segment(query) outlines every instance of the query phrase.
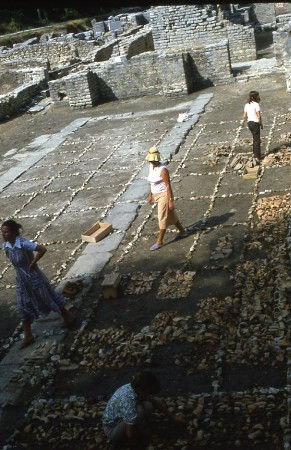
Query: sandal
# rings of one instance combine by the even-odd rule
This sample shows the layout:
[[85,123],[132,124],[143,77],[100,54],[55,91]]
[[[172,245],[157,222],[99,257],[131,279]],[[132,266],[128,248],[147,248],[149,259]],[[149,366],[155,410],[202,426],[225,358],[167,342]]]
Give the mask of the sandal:
[[152,245],[150,249],[151,251],[158,250],[163,246],[159,246],[158,244],[153,244],[155,245]]
[[32,344],[35,342],[35,339],[33,335],[30,339],[26,340],[24,339],[21,344],[20,347],[20,349],[23,349]]

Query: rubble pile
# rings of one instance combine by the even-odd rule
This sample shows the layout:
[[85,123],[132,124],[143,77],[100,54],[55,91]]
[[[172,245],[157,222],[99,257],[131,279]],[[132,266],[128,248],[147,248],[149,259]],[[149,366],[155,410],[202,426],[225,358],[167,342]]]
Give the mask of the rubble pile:
[[145,273],[141,272],[137,272],[132,274],[128,274],[125,279],[122,280],[122,285],[124,285],[124,295],[140,295],[151,291],[153,283],[160,273],[161,272],[153,272]]
[[286,217],[291,214],[291,194],[287,194],[283,195],[279,195],[259,198],[257,202],[256,212],[259,220],[263,222],[270,222],[277,221]]
[[193,322],[190,316],[185,316],[176,311],[165,311],[157,314],[150,325],[145,327],[138,333],[132,333],[124,327],[117,328],[111,327],[104,329],[98,329],[85,333],[80,339],[77,350],[78,357],[82,358],[80,365],[85,367],[87,371],[102,368],[115,368],[137,366],[141,364],[150,364],[152,357],[152,351],[158,346],[172,342],[175,340],[192,339],[193,331]]
[[256,166],[257,166],[257,164],[256,160],[253,156],[245,155],[239,154],[241,155],[236,155],[233,159],[230,164],[230,167],[239,174],[243,174],[245,172],[246,168],[252,168]]
[[203,162],[203,165],[208,165],[212,167],[218,164],[220,158],[223,157],[228,157],[230,152],[231,152],[231,146],[222,144],[223,145],[218,145],[204,151],[204,155],[207,156],[207,160]]
[[282,150],[275,153],[271,153],[266,156],[262,161],[262,165],[268,168],[271,167],[279,167],[291,165],[291,151],[289,148],[285,147],[280,149]]
[[233,321],[233,319],[239,311],[239,304],[238,300],[229,296],[221,299],[215,297],[209,298],[204,299],[199,302],[199,308],[195,316],[195,321],[206,324],[209,323],[215,324],[224,327],[227,322]]
[[212,260],[221,260],[230,257],[233,252],[232,240],[230,234],[228,234],[218,239],[217,246],[212,252],[210,258]]
[[[187,397],[182,396],[165,399],[169,411],[180,418],[185,425],[178,439],[169,431],[169,423],[163,414],[159,412],[155,412],[151,420],[154,424],[152,440],[148,450],[164,449],[166,444],[166,450],[198,448],[255,449],[261,446],[276,448],[282,448],[282,432],[288,427],[285,415],[287,394],[273,388],[264,390],[254,390],[241,393],[224,393],[215,396],[207,395],[195,395]],[[9,442],[28,448],[32,445],[42,448],[46,446],[57,449],[76,449],[81,447],[85,449],[108,448],[101,423],[101,417],[106,404],[104,401],[92,402],[82,397],[71,396],[70,398],[51,400],[40,399],[32,403],[26,415],[25,422],[21,429],[15,431]]]
[[[106,448],[106,440],[100,419],[107,403],[103,401],[97,402],[91,402],[83,397],[72,396],[68,398],[52,400],[40,399],[32,402],[26,414],[24,426],[20,430],[16,430],[9,440],[11,442],[17,442],[25,448],[31,448],[32,444],[36,448],[50,448],[63,449],[82,448],[87,449]],[[77,448],[75,442],[78,442]]]
[[240,304],[240,310],[236,326],[231,323],[226,322],[227,350],[227,354],[226,359],[228,363],[251,364],[255,365],[262,364],[267,364],[273,366],[284,361],[285,357],[286,337],[287,331],[284,319],[288,316],[288,311],[285,304],[286,299],[280,291],[280,286],[285,274],[278,274],[276,262],[269,261],[265,259],[261,259],[256,261],[245,261],[238,265],[235,275],[235,298]]
[[188,376],[189,375],[202,371],[213,371],[215,368],[216,359],[220,340],[220,329],[215,325],[203,325],[197,326],[194,327],[194,334],[185,340],[191,344],[190,348],[180,353],[174,355],[174,359],[175,365],[184,367]]
[[161,281],[158,291],[157,297],[165,299],[174,299],[183,298],[187,297],[190,291],[195,272],[189,271],[173,270],[169,269],[165,274]]

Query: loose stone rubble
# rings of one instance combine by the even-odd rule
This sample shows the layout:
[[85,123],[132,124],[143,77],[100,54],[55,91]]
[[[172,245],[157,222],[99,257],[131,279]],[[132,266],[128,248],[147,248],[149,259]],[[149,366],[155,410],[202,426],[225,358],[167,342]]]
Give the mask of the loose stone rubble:
[[176,298],[180,298],[187,297],[191,288],[192,282],[195,272],[188,271],[184,272],[177,270],[173,270],[169,269],[165,274],[161,281],[161,283],[158,292],[158,298],[170,298],[168,299]]

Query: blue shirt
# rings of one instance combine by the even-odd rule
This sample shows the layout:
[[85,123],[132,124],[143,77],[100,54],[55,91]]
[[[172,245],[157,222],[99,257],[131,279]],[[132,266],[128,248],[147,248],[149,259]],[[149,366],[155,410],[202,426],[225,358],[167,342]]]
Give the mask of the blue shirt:
[[36,249],[37,245],[35,242],[30,241],[26,239],[21,236],[16,236],[15,243],[12,245],[9,241],[5,241],[3,245],[3,249],[9,248],[12,250],[16,249],[14,248],[20,248],[18,249],[24,248],[28,250],[33,251]]
[[136,423],[138,417],[137,410],[137,399],[136,394],[131,385],[132,384],[126,384],[117,389],[109,400],[104,412],[102,420],[104,425],[114,425],[120,422],[124,422],[125,424],[132,425]]

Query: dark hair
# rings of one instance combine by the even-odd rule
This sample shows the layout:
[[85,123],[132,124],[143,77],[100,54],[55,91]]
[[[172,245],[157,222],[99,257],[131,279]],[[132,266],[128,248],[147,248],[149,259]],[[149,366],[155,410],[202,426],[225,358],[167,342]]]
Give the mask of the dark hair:
[[20,234],[20,229],[22,229],[22,225],[17,223],[17,222],[12,219],[9,219],[2,223],[1,229],[4,226],[8,227],[10,230],[11,231],[17,236]]
[[136,374],[132,377],[132,379],[131,384],[134,390],[139,390],[143,391],[148,392],[151,394],[157,394],[160,390],[160,383],[156,375],[149,371],[143,371]]
[[251,103],[253,101],[258,102],[259,100],[259,92],[257,91],[250,91],[249,96],[248,103]]

